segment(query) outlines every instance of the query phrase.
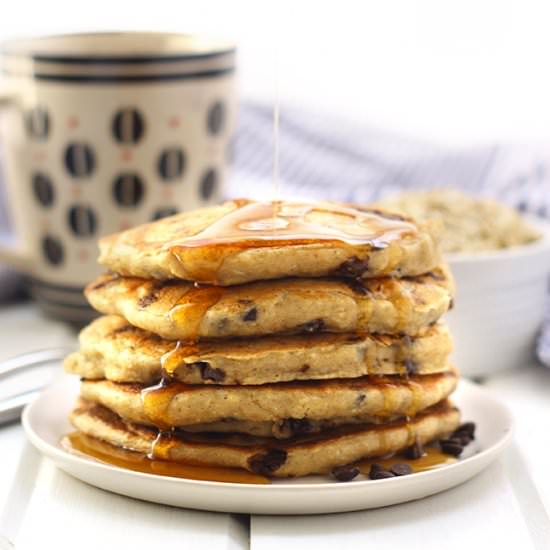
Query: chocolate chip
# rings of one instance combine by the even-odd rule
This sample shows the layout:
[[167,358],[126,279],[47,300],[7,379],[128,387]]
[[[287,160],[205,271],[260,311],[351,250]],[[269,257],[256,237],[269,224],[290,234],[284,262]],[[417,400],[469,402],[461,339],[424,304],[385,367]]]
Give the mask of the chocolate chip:
[[364,286],[363,282],[357,279],[345,279],[345,282],[351,290],[357,294],[365,296],[370,294],[369,290]]
[[308,371],[310,369],[310,365],[306,364],[305,364],[300,368],[300,372],[304,373]]
[[449,302],[448,310],[452,310],[454,307],[454,300],[452,297]]
[[343,482],[347,482],[352,480],[361,472],[357,467],[350,465],[345,465],[343,466],[338,466],[333,469],[331,473],[336,480]]
[[391,472],[397,476],[401,476],[410,474],[412,473],[412,469],[410,465],[406,463],[398,463],[391,466],[390,471]]
[[209,363],[203,361],[192,364],[200,370],[201,378],[204,380],[210,380],[216,382],[222,382],[225,378],[225,373],[222,369],[216,368],[211,367]]
[[453,433],[452,435],[452,439],[458,440],[459,443],[464,447],[468,445],[472,440],[470,436],[468,434],[464,433],[465,434],[459,433]]
[[369,469],[369,474],[371,474],[378,471],[382,471],[384,469],[380,464],[376,463],[374,463],[373,465],[372,463],[370,470]]
[[138,307],[141,308],[145,308],[147,307],[157,300],[157,294],[156,292],[152,292],[142,297],[138,300]]
[[287,459],[287,455],[286,451],[278,449],[271,449],[264,453],[259,453],[252,456],[247,460],[251,471],[258,474],[269,476],[283,465]]
[[395,477],[395,474],[387,470],[384,470],[381,466],[377,464],[373,464],[369,472],[369,479],[374,480],[384,479],[391,478]]
[[471,439],[475,439],[475,431],[476,427],[474,422],[466,422],[461,425],[456,429],[454,433],[458,434],[460,433],[464,433],[470,436]]
[[308,434],[314,431],[314,427],[312,423],[307,419],[302,419],[288,418],[283,421],[280,428],[286,432],[290,432],[291,435],[301,435]]
[[317,319],[304,324],[299,327],[300,332],[314,333],[322,331],[325,327],[325,322],[321,319]]
[[405,361],[405,367],[407,375],[410,376],[416,374],[418,370],[418,366],[416,362],[415,362],[409,358],[408,357]]
[[355,399],[355,404],[356,406],[360,406],[365,400],[366,398],[366,394],[362,393],[359,393]]
[[243,320],[248,322],[251,321],[255,321],[257,318],[257,308],[253,307],[246,312],[243,317]]
[[141,308],[146,308],[158,299],[158,293],[165,285],[163,281],[153,281],[150,285],[149,293],[141,297],[138,301],[138,306]]
[[404,454],[406,458],[415,460],[420,458],[425,455],[424,449],[419,439],[416,439],[414,444],[405,450]]
[[359,278],[362,274],[366,272],[368,268],[368,258],[361,260],[355,256],[347,260],[340,265],[334,272],[335,275],[351,278]]
[[447,454],[457,457],[462,453],[463,447],[457,439],[443,439],[439,441],[439,443],[442,451]]

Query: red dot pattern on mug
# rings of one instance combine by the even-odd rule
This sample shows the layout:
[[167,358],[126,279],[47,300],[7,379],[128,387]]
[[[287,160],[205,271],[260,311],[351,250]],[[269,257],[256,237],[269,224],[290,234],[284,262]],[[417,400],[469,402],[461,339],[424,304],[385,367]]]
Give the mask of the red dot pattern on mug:
[[[185,143],[174,138],[185,125],[186,118],[176,112],[161,120],[148,120],[146,114],[132,105],[116,108],[106,122],[107,135],[112,141],[113,148],[118,148],[119,173],[114,166],[109,193],[114,208],[127,213],[142,206],[147,197],[161,199],[152,204],[150,214],[142,221],[159,219],[179,213],[180,209],[173,201],[178,197],[174,185],[194,185],[200,203],[207,204],[217,197],[220,182],[219,167],[214,165],[204,167],[196,182],[187,182],[188,156]],[[44,231],[41,237],[40,246],[45,262],[52,267],[62,266],[67,258],[66,239],[76,239],[83,244],[88,241],[95,242],[99,234],[102,214],[93,204],[82,202],[86,197],[85,186],[89,183],[96,183],[97,172],[102,160],[93,142],[86,140],[86,119],[75,112],[64,115],[58,122],[47,105],[37,104],[25,112],[25,125],[29,141],[46,146],[56,123],[68,136],[60,154],[64,176],[58,182],[45,169],[39,168],[47,157],[46,150],[38,149],[33,153],[38,166],[30,173],[30,190],[35,204],[45,212],[51,212],[55,219],[65,220],[65,230],[52,231],[53,226],[46,218],[41,224]],[[159,143],[155,163],[153,167],[154,181],[147,181],[146,176],[133,168],[134,161],[139,154],[137,146],[144,146],[150,125],[161,124],[168,143]],[[224,138],[227,116],[225,104],[220,100],[215,100],[204,106],[204,130],[206,140]],[[84,247],[75,255],[80,262],[89,260]],[[121,217],[115,227],[129,226]],[[61,198],[69,198],[69,204],[64,207]],[[56,212],[61,207],[65,212]]]

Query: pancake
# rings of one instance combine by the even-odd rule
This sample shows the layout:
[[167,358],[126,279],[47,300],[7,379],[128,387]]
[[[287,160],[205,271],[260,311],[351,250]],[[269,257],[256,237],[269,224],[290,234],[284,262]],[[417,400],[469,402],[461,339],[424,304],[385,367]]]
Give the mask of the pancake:
[[421,413],[409,421],[399,421],[381,426],[368,425],[336,430],[319,435],[298,437],[285,442],[242,435],[228,435],[188,434],[177,432],[167,443],[154,446],[157,430],[124,421],[106,408],[82,401],[72,413],[70,417],[71,422],[79,431],[119,447],[147,454],[151,453],[158,458],[187,463],[236,468],[243,468],[249,471],[273,477],[294,477],[317,473],[326,474],[337,466],[346,465],[361,459],[380,456],[400,451],[417,441],[423,444],[446,436],[458,427],[460,420],[459,411],[448,402],[441,403]]
[[415,224],[412,219],[378,210],[325,203],[262,203],[241,199],[216,206],[180,214],[100,239],[100,263],[107,268],[122,275],[164,280],[174,278],[225,286],[260,280],[290,277],[321,277],[335,275],[357,278],[373,278],[387,275],[412,276],[431,271],[441,262],[437,244],[440,225],[437,221]]
[[456,370],[451,370],[444,373],[418,376],[345,379],[318,381],[293,382],[255,386],[235,386],[187,385],[179,383],[149,387],[138,384],[124,384],[106,380],[82,381],[80,390],[82,397],[111,409],[121,417],[136,423],[157,425],[162,428],[174,427],[213,422],[229,419],[257,422],[283,421],[290,418],[316,420],[355,416],[411,416],[447,397],[455,388],[458,378]]
[[159,381],[162,374],[162,363],[169,375],[186,384],[255,385],[296,380],[344,378],[353,378],[367,375],[398,374],[428,374],[447,370],[452,341],[446,325],[441,322],[425,329],[416,337],[360,334],[317,334],[211,341],[179,346],[173,341],[165,340],[154,334],[134,327],[118,316],[106,316],[95,320],[80,333],[80,350],[68,356],[65,362],[65,370],[87,379],[106,379],[121,382],[136,382],[151,384]]
[[86,295],[91,305],[101,313],[121,315],[133,325],[148,330],[168,339],[220,338],[306,332],[316,329],[329,332],[363,332],[415,335],[423,328],[437,321],[450,307],[454,291],[452,278],[447,268],[440,267],[427,274],[411,279],[396,279],[388,278],[349,283],[344,280],[314,279],[292,279],[251,283],[230,287],[198,287],[189,282],[174,280],[164,282],[132,277],[121,277],[112,273],[104,274],[86,288]]

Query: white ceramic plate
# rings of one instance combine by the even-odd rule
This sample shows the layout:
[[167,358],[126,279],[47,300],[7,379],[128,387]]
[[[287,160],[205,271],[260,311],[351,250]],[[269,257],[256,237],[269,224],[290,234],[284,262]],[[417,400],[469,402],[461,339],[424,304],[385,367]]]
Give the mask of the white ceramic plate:
[[475,454],[454,464],[429,471],[391,479],[356,481],[340,483],[318,476],[288,481],[278,481],[271,485],[239,484],[190,480],[152,475],[127,470],[68,453],[60,447],[59,442],[63,435],[71,431],[67,418],[78,393],[78,381],[68,375],[52,385],[24,410],[23,426],[31,442],[65,472],[87,483],[106,490],[144,500],[176,506],[214,511],[259,514],[314,514],[352,511],[391,505],[421,498],[453,487],[471,478],[490,464],[504,448],[511,438],[512,418],[507,408],[486,390],[463,380],[453,398],[463,413],[463,419],[475,421],[477,425]]

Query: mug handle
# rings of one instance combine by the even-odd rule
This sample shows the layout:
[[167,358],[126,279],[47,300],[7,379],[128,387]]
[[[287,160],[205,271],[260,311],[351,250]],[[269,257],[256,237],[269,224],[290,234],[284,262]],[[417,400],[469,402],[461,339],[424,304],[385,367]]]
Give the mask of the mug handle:
[[[23,247],[12,234],[7,231],[0,231],[0,261],[11,265],[17,269],[24,271],[28,269],[32,262],[30,252]],[[0,88],[0,112],[15,107],[18,101],[18,94],[12,90]]]

